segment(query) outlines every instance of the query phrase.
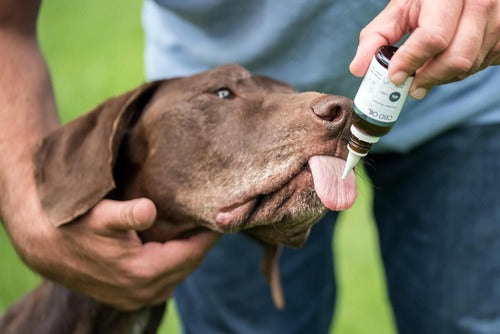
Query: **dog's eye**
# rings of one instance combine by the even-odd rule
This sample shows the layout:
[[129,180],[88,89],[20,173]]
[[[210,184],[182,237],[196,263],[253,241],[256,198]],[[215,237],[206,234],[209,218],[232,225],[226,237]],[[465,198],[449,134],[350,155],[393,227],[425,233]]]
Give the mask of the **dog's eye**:
[[234,95],[230,89],[226,88],[222,88],[218,90],[214,93],[221,99],[230,99],[234,97]]

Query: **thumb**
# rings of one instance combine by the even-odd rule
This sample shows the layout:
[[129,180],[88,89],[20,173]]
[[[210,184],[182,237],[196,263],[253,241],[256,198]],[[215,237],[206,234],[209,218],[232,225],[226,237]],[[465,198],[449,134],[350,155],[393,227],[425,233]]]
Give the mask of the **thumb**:
[[104,233],[112,231],[144,230],[150,227],[154,222],[156,218],[156,208],[151,200],[144,198],[137,199],[126,201],[102,200],[92,209],[88,216],[89,224],[96,227]]

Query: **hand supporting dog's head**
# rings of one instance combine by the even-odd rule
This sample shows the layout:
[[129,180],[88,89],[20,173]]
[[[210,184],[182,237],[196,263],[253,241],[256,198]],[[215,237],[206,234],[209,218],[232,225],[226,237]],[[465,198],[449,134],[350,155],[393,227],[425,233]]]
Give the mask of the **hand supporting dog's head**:
[[202,226],[221,232],[245,231],[266,243],[300,246],[306,239],[310,228],[326,211],[325,206],[333,210],[342,210],[351,206],[357,194],[353,173],[345,183],[340,178],[346,153],[346,142],[352,102],[346,98],[310,92],[298,93],[285,84],[262,76],[253,75],[239,66],[227,65],[194,76],[147,83],[137,89],[107,101],[93,111],[55,131],[45,139],[36,155],[36,180],[42,203],[54,225],[66,223],[83,214],[105,196],[120,199],[147,197],[153,200],[158,210],[158,221],[152,229],[144,233],[145,239],[166,240],[181,230]]

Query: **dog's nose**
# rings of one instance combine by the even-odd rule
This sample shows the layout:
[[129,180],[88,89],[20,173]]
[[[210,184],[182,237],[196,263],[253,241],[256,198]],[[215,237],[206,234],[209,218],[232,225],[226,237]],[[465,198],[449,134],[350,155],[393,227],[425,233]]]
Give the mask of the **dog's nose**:
[[331,122],[339,121],[343,119],[348,113],[352,108],[352,100],[345,97],[340,96],[328,95],[324,95],[314,101],[311,106],[312,110],[316,116],[324,120]]

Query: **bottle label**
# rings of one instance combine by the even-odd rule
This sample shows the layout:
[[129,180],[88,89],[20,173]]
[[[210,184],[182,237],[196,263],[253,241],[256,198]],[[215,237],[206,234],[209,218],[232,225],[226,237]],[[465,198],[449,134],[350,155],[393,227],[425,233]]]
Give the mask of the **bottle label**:
[[354,99],[355,110],[360,117],[373,124],[384,126],[391,126],[397,119],[407,97],[408,93],[413,77],[409,77],[402,85],[396,85],[391,82],[388,75],[388,70],[383,66],[373,57],[369,68]]

